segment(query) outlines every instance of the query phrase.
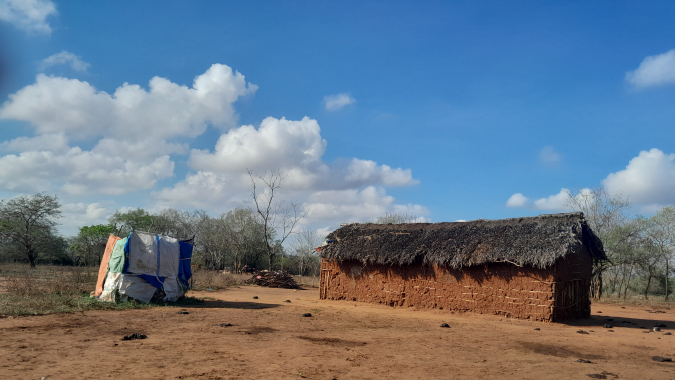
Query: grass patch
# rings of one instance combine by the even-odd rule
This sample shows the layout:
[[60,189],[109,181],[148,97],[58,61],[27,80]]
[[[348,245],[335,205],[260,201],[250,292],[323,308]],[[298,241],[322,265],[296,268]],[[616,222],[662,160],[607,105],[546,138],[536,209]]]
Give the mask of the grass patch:
[[201,304],[205,301],[194,297],[185,297],[175,302],[154,302],[148,304],[134,300],[116,303],[104,302],[90,296],[90,292],[95,289],[98,272],[98,268],[42,266],[32,269],[27,265],[19,264],[5,264],[0,266],[0,317],[41,315],[57,313],[65,313],[92,310],[111,310],[142,309],[156,307],[180,307]]
[[650,307],[654,309],[664,309],[669,310],[673,307],[675,307],[675,298],[672,294],[666,302],[662,296],[658,297],[654,296],[646,300],[645,300],[643,296],[634,295],[634,296],[629,295],[627,298],[618,298],[613,296],[603,297],[599,300],[591,300],[595,304],[625,305]]

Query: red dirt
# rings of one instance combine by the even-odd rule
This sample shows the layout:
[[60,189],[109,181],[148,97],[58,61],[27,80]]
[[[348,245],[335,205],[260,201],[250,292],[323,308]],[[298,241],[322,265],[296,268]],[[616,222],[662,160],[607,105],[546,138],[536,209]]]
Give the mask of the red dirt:
[[[663,335],[675,327],[675,310],[657,314],[645,311],[648,307],[593,304],[591,318],[567,324],[559,324],[510,319],[496,316],[456,313],[439,310],[420,310],[352,302],[318,300],[318,290],[297,290],[244,287],[218,292],[190,292],[192,296],[216,298],[186,309],[190,314],[179,314],[177,308],[92,312],[0,319],[0,378],[23,379],[245,379],[436,379],[440,378],[549,379],[571,378],[586,379],[588,374],[611,373],[622,379],[675,379],[675,363],[652,361],[652,355],[675,359],[675,335]],[[146,334],[148,339],[123,341],[122,337],[133,333]],[[643,333],[656,324],[667,324],[662,332]],[[611,332],[601,326],[607,323],[614,325]],[[578,363],[577,359],[587,359],[594,363]],[[451,328],[440,328],[441,323],[448,323]],[[302,313],[311,313],[313,317],[302,317]],[[578,334],[579,329],[590,334]],[[231,327],[218,326],[230,323]]]

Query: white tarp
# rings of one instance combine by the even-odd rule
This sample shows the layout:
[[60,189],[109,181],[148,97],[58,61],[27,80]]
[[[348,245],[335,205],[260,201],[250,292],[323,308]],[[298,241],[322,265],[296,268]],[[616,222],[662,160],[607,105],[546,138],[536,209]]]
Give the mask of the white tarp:
[[[128,272],[136,274],[144,274],[162,277],[174,277],[178,275],[178,267],[180,255],[180,245],[177,239],[160,235],[141,232],[131,232],[129,239],[129,263]],[[158,253],[158,242],[159,244],[159,256]]]
[[104,287],[102,293],[99,297],[99,299],[105,301],[112,302],[121,301],[115,299],[116,295],[116,290],[118,290],[121,282],[122,274],[118,273],[108,272],[105,280]]
[[119,287],[119,294],[127,296],[146,303],[150,302],[157,288],[144,280],[136,276],[128,274],[122,275],[122,278]]

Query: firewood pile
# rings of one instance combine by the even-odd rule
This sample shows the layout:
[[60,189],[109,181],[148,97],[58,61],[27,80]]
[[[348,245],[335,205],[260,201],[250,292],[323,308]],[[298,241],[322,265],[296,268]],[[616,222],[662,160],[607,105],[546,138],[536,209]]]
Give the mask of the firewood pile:
[[247,283],[265,287],[279,288],[294,289],[299,289],[301,288],[293,278],[293,277],[286,272],[282,271],[266,271],[264,272],[260,272],[252,276],[252,278],[247,281]]

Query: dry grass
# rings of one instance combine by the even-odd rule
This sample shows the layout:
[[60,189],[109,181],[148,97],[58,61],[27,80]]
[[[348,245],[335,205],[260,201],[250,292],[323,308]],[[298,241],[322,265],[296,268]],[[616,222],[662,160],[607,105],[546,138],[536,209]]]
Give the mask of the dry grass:
[[614,296],[604,297],[599,300],[592,300],[593,303],[598,304],[628,305],[646,306],[655,309],[665,309],[669,310],[675,306],[675,298],[671,295],[669,300],[665,301],[663,297],[650,297],[649,299],[645,300],[643,295],[630,295],[625,298],[618,298]]
[[192,277],[192,289],[197,290],[208,290],[206,289],[217,290],[224,289],[231,286],[243,285],[250,277],[250,275],[226,273],[221,271],[204,269],[194,269]]
[[98,272],[98,268],[42,266],[32,269],[27,265],[21,264],[0,264],[0,317],[36,315],[89,310],[111,310],[160,306],[178,306],[200,301],[189,297],[177,303],[147,304],[135,301],[116,303],[101,302],[89,295],[95,288]]
[[318,276],[298,276],[300,277],[296,277],[296,282],[302,286],[307,287],[314,288],[318,288],[319,286],[320,280]]

